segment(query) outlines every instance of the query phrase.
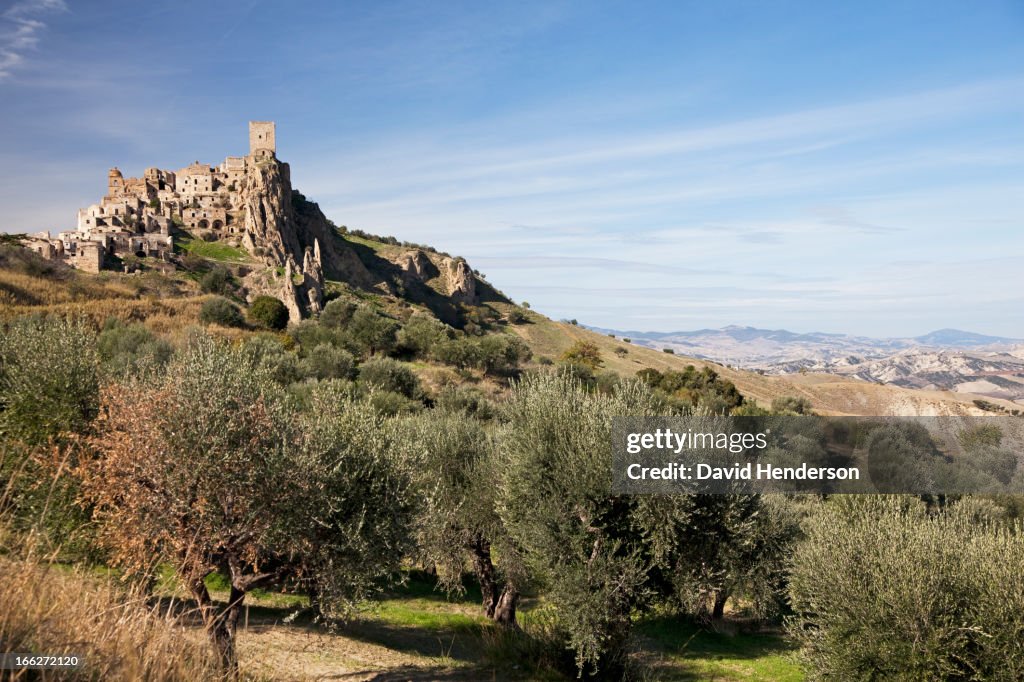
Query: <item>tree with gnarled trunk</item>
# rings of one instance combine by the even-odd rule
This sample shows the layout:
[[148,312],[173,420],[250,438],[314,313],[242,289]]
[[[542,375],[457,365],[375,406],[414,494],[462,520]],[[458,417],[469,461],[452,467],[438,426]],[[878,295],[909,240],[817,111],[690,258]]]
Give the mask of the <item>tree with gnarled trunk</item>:
[[[432,414],[408,418],[401,425],[404,455],[419,474],[417,482],[423,498],[416,527],[419,546],[426,562],[435,566],[442,587],[450,592],[461,591],[463,570],[468,560],[480,585],[483,611],[487,617],[506,627],[517,628],[516,614],[522,570],[517,549],[510,541],[496,510],[496,477],[494,444],[481,423],[463,413],[437,410]],[[494,549],[501,555],[500,567],[495,565]]]
[[[199,336],[173,362],[160,382],[112,387],[103,392],[101,412],[90,442],[96,456],[82,471],[85,487],[115,562],[132,572],[148,576],[159,561],[171,562],[196,601],[211,640],[229,677],[237,675],[236,628],[246,594],[254,588],[273,585],[285,579],[315,582],[319,594],[335,599],[362,594],[351,586],[362,586],[395,566],[402,553],[404,477],[380,449],[347,448],[342,437],[325,435],[326,429],[298,416],[282,391],[248,354]],[[342,420],[345,404],[331,412],[352,435],[377,432],[374,414],[352,409],[353,418]],[[203,580],[217,570],[228,577],[231,590],[226,605],[214,602]],[[326,565],[348,575],[332,576]],[[390,541],[375,546],[378,535]]]

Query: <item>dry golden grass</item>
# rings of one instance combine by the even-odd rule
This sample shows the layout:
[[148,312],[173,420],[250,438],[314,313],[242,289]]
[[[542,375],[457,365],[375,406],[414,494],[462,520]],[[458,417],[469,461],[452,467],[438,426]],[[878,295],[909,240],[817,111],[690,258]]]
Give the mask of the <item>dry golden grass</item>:
[[50,278],[7,269],[0,269],[0,301],[6,305],[25,305],[29,306],[67,303],[77,301],[110,298],[124,298],[136,296],[136,292],[133,288],[115,279],[98,278],[87,278],[75,273],[60,273],[60,277]]
[[142,592],[120,589],[111,579],[91,576],[79,569],[65,569],[33,558],[0,557],[0,636],[3,651],[51,655],[77,654],[84,658],[84,666],[76,670],[56,671],[34,671],[37,675],[27,679],[24,672],[6,671],[4,679],[146,681],[159,682],[177,680],[196,681],[218,679],[219,674],[209,646],[198,632],[181,624],[176,616],[148,604]]
[[197,323],[199,310],[205,297],[198,296],[185,298],[162,300],[150,297],[141,299],[113,298],[38,305],[6,305],[0,302],[0,320],[7,320],[24,315],[54,315],[86,318],[101,327],[108,318],[117,318],[124,321],[133,321],[144,320],[157,332],[174,331],[185,325]]

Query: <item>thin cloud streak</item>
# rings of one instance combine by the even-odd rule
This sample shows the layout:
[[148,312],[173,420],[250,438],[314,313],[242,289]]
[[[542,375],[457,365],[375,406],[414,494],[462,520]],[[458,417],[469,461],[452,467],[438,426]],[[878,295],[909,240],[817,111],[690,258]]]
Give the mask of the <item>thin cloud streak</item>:
[[67,5],[61,0],[24,0],[14,4],[0,16],[0,83],[9,78],[15,69],[24,63],[26,53],[36,48],[39,42],[39,33],[48,26],[38,17],[49,14],[67,11]]

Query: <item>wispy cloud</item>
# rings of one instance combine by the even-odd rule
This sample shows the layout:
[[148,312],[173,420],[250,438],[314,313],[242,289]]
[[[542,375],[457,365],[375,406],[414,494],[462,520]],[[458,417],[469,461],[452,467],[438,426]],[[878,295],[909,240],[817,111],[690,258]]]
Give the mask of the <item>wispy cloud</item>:
[[57,12],[67,11],[67,6],[63,0],[24,0],[14,4],[0,15],[1,26],[0,31],[0,82],[10,77],[14,69],[24,63],[26,53],[34,49],[39,41],[39,33],[46,28],[46,23],[39,18]]

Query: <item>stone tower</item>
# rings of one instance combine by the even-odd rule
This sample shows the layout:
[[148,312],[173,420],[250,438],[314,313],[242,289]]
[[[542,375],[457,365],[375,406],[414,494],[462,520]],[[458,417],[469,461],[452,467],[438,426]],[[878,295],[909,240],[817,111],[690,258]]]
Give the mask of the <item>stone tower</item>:
[[275,129],[275,123],[272,121],[249,121],[249,130],[250,155],[255,156],[274,156],[276,152]]
[[125,192],[125,184],[123,176],[120,170],[116,166],[108,172],[108,196],[115,198],[124,196]]

